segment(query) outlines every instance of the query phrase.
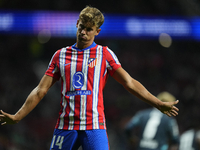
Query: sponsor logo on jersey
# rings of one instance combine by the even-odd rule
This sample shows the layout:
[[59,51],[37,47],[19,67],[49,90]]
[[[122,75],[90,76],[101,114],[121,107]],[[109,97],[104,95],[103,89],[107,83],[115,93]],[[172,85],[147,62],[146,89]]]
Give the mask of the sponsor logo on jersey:
[[76,72],[73,76],[73,83],[72,81],[73,86],[75,89],[79,89],[82,88],[83,84],[84,86],[84,74],[81,72]]
[[68,96],[82,95],[91,95],[91,91],[89,90],[80,90],[76,91],[69,91],[65,94]]
[[[81,71],[77,72],[73,75],[73,80],[72,84],[75,89],[81,89],[83,87],[84,83],[84,76],[83,72],[79,72]],[[91,95],[92,92],[89,90],[77,90],[73,91],[69,91],[65,94],[68,96],[83,95]]]

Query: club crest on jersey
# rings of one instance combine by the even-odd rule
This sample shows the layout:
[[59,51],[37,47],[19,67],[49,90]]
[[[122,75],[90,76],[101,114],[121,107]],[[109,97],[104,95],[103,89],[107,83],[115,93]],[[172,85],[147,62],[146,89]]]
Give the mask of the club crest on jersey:
[[88,61],[88,66],[91,68],[95,67],[97,62],[97,58],[89,58]]

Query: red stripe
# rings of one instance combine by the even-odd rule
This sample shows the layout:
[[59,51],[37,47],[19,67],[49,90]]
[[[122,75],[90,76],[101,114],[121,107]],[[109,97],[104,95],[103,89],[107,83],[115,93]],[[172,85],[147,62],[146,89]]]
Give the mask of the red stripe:
[[[103,95],[103,90],[99,90],[98,101],[98,108],[97,108],[100,115],[99,116],[99,127],[100,129],[104,129],[104,110]],[[105,78],[106,77],[102,78],[104,74],[104,72],[106,68],[106,62],[104,56],[103,58],[104,60],[102,61],[100,73],[101,81],[100,79],[99,89],[103,89],[104,87]],[[98,49],[99,54],[101,51],[103,51],[102,49]],[[96,59],[102,59],[101,56],[97,56],[100,57]]]

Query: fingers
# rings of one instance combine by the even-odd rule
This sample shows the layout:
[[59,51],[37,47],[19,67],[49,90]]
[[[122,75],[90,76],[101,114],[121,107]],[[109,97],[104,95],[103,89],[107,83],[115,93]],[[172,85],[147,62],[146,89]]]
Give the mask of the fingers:
[[173,110],[178,112],[179,110],[177,107],[173,106],[172,109]]
[[8,114],[2,111],[4,110],[0,110],[1,114],[5,116]]
[[170,112],[166,112],[166,115],[170,117],[171,117],[171,116]]
[[174,105],[178,104],[179,100],[174,101],[176,102],[166,102],[168,108],[167,109],[169,110],[164,111],[165,114],[170,117],[173,116],[177,116],[178,114],[179,109],[175,106]]
[[178,114],[178,112],[174,110],[170,110],[172,111],[170,112],[173,116],[177,116]]
[[3,122],[2,124],[1,122],[1,125],[5,125],[6,123],[7,122]]
[[5,119],[6,115],[5,117],[6,113],[1,110],[0,109],[1,114],[0,115],[0,122],[2,122],[1,125],[4,125],[8,123],[5,121]]
[[179,104],[179,100],[176,100],[174,103],[175,106],[178,102]]
[[[173,106],[172,107],[172,108],[170,112],[173,116],[177,116],[178,114],[179,109],[177,107]],[[180,101],[178,100],[176,100],[174,104],[175,105]]]
[[0,121],[5,117],[3,113],[2,113],[3,111],[1,109],[0,111],[2,114],[0,114]]
[[16,121],[15,118],[15,116],[4,112],[1,110],[0,111],[1,115],[0,113],[0,120],[1,124],[0,122],[1,125],[10,124],[15,124],[19,122],[20,121]]
[[177,116],[178,114],[178,107],[177,109],[174,105],[171,110],[167,111],[168,112],[164,113],[170,117],[173,116]]
[[172,107],[170,110],[164,112],[167,116],[171,117],[172,116],[177,116],[178,114],[179,109],[177,107],[173,106]]
[[[178,114],[179,109],[177,107],[173,106],[172,107],[172,108],[169,113],[174,116],[177,116]],[[174,103],[174,105],[178,104],[179,100],[176,100]]]
[[170,117],[173,116],[177,116],[179,114],[175,111],[169,111],[165,113],[166,115]]
[[4,114],[4,113],[1,109],[0,111],[2,115],[0,115],[1,116],[5,115]]

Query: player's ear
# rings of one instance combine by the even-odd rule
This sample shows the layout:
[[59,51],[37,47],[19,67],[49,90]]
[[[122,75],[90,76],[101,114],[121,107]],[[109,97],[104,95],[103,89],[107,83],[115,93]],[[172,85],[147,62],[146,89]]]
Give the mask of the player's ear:
[[101,28],[98,28],[95,35],[97,36],[100,32],[101,30]]
[[77,19],[76,27],[78,28],[79,19],[78,21]]

